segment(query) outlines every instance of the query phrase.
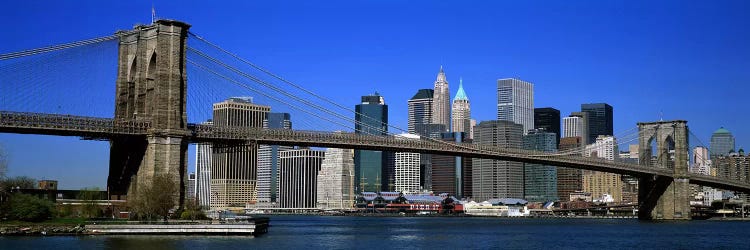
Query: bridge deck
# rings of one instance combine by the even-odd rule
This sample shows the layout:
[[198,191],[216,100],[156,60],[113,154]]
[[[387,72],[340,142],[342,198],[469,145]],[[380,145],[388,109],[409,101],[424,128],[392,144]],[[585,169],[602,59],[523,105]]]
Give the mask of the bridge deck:
[[[526,150],[471,144],[459,144],[423,139],[413,139],[390,136],[377,136],[340,132],[303,131],[234,127],[224,127],[205,125],[189,124],[185,134],[191,142],[206,142],[223,144],[252,143],[277,145],[326,147],[437,154],[522,162],[607,172],[637,176],[647,176],[658,175],[672,177],[672,170],[627,163],[607,161],[603,159]],[[153,133],[148,122],[142,121],[115,121],[114,119],[52,114],[27,113],[0,111],[0,133],[11,133],[74,136],[98,139],[108,139],[123,136],[147,136]],[[692,174],[689,176],[691,183],[720,188],[741,191],[750,191],[750,184],[722,179],[710,176]]]

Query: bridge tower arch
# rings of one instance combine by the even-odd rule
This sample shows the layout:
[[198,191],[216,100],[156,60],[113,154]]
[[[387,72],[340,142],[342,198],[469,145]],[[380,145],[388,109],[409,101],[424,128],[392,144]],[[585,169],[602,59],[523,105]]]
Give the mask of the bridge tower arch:
[[[691,215],[689,200],[688,153],[689,148],[687,121],[682,120],[666,121],[643,123],[638,123],[639,135],[639,164],[657,168],[671,168],[673,176],[651,176],[641,177],[639,184],[639,218],[651,220],[689,220]],[[652,141],[656,141],[656,149],[652,148]],[[657,152],[657,155],[653,156],[651,152]],[[674,150],[673,159],[670,153]],[[656,157],[655,161],[651,160]]]
[[108,179],[108,188],[111,194],[124,195],[122,194],[136,195],[139,187],[146,185],[152,185],[154,176],[163,175],[173,178],[180,191],[179,202],[180,207],[185,196],[184,188],[186,180],[188,135],[186,107],[187,89],[186,66],[186,44],[189,25],[182,22],[170,20],[159,20],[150,25],[138,25],[132,31],[119,31],[118,64],[118,73],[116,83],[115,108],[114,122],[148,122],[150,126],[146,136],[124,136],[111,139],[110,156],[110,171]]

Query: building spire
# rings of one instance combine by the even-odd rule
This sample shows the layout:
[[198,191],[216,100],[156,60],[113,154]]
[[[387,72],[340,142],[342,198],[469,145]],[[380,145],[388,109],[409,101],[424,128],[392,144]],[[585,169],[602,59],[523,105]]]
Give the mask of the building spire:
[[454,101],[457,100],[467,100],[468,102],[468,98],[463,88],[462,83],[462,78],[460,78],[459,87],[456,95],[454,99]]
[[443,67],[441,64],[439,73],[438,73],[436,81],[441,82],[447,82],[444,70],[443,71]]

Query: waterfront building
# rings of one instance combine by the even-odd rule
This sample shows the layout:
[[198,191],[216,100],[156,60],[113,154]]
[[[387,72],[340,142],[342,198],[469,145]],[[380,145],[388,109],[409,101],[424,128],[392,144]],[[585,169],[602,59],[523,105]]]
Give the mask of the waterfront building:
[[[523,167],[522,163],[487,159],[472,159],[472,189],[474,200],[486,200],[494,198],[519,198],[523,197]],[[523,125],[508,121],[490,120],[492,121],[484,121],[478,124],[475,129],[475,138],[473,142],[480,145],[496,146],[506,148],[521,148],[522,144],[523,129]]]
[[449,85],[442,67],[442,65],[434,83],[433,104],[432,123],[437,124],[442,124],[446,126],[446,131],[440,131],[445,133],[450,127],[450,117],[451,109]]
[[[260,145],[258,153],[258,202],[266,205],[269,203],[277,202],[278,190],[278,164],[279,158],[278,154],[280,151],[293,149],[294,147],[274,145]],[[267,118],[263,124],[263,128],[276,129],[292,129],[292,125],[291,118],[289,113],[269,113]]]
[[471,123],[471,118],[470,103],[468,98],[463,88],[462,79],[460,79],[459,88],[455,97],[453,101],[452,114],[452,132],[464,132],[468,133],[470,129]]
[[613,107],[608,104],[604,103],[594,103],[590,104],[581,104],[581,111],[588,115],[587,119],[588,125],[588,136],[587,143],[593,143],[599,135],[613,136]]
[[[402,152],[396,152],[395,155],[395,192],[412,193],[420,192],[420,153]],[[409,139],[419,139],[419,135],[407,134],[402,134],[397,136]]]
[[[432,191],[435,193],[447,193],[455,196],[459,198],[473,197],[472,188],[472,158],[457,156],[432,155]],[[471,139],[466,137],[467,133],[459,132],[443,133],[441,140],[456,143],[471,143]]]
[[[357,193],[365,191],[380,191],[388,187],[388,182],[389,178],[381,178],[385,175],[389,173],[388,166],[388,153],[383,151],[361,150],[355,150],[354,160],[355,166],[355,187]],[[383,98],[377,92],[371,95],[361,97],[361,103],[355,106],[355,134],[380,135],[387,135],[388,131],[388,107]]]
[[[257,177],[258,145],[254,143],[238,144],[224,144],[218,143],[213,145],[213,153],[211,161],[211,192],[210,209],[243,208],[248,204],[255,204],[257,200]],[[238,127],[261,128],[270,111],[270,106],[254,104],[251,97],[245,98],[230,98],[225,101],[213,104],[213,122],[215,127]]]
[[534,128],[534,116],[533,87],[532,83],[513,78],[497,79],[497,94],[498,98],[497,109],[497,120],[508,121],[522,125],[524,134],[529,130]]
[[[559,200],[557,190],[557,171],[556,167],[552,166],[528,163],[524,163],[524,199],[533,202],[540,202],[555,201]],[[545,152],[557,152],[556,136],[557,137],[555,133],[548,132],[543,129],[535,129],[528,132],[523,138],[523,149]]]
[[[207,209],[210,207],[211,188],[211,178],[212,156],[213,152],[211,143],[198,143],[196,146],[196,158],[195,162],[196,176],[196,196],[198,203],[202,208]],[[210,120],[201,124],[206,125],[213,125],[213,122]]]
[[[602,197],[606,194],[611,195],[615,202],[622,202],[622,197],[623,183],[619,174],[591,171],[586,170],[583,174],[583,191],[591,193],[593,197]],[[605,159],[611,161],[615,161],[618,155],[614,153],[619,151],[614,136],[598,136],[595,142],[585,147],[584,154],[585,157],[596,157]]]
[[[639,180],[637,177],[626,175],[621,175],[621,180],[623,185],[622,192],[622,202],[627,202],[638,203],[638,196]],[[635,164],[639,164],[639,144],[630,144],[629,147],[629,151],[621,151],[616,159],[620,162]]]
[[554,108],[548,107],[544,108],[534,108],[534,122],[535,128],[539,128],[543,129],[547,132],[555,133],[556,135],[555,147],[558,147],[562,135],[561,132],[561,120],[560,111]]
[[317,176],[317,207],[321,209],[348,209],[353,207],[355,198],[354,187],[354,171],[353,150],[349,149],[328,148],[325,153],[325,157],[322,163],[321,168]]
[[407,101],[408,109],[408,133],[417,134],[417,131],[415,127],[418,124],[428,124],[432,123],[433,99],[434,89],[420,89],[412,98]]
[[[583,190],[582,181],[582,169],[559,167],[557,169],[557,184],[558,196],[561,200],[570,197],[570,193],[579,192]],[[579,149],[582,147],[582,137],[578,136],[574,137],[562,137],[559,145],[560,151],[567,151]],[[582,155],[579,153],[575,155]],[[574,199],[569,201],[575,201]]]
[[302,149],[296,149],[294,150],[287,150],[279,152],[279,192],[278,203],[280,208],[315,208],[317,204],[317,176],[325,156],[325,151],[320,150]]
[[717,130],[713,132],[710,140],[710,157],[713,158],[714,156],[727,155],[732,152],[735,152],[735,138],[730,131],[722,127]]
[[745,155],[744,150],[740,149],[740,151],[736,153],[732,153],[728,155],[724,156],[716,156],[711,160],[712,168],[716,168],[717,172],[717,177],[734,181],[745,182],[750,181],[750,155]]

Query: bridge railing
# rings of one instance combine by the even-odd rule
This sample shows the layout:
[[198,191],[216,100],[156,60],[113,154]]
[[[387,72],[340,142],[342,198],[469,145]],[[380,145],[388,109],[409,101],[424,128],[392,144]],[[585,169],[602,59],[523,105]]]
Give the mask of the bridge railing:
[[109,118],[103,118],[79,116],[60,114],[51,114],[24,112],[0,111],[0,127],[4,128],[45,130],[66,131],[73,133],[77,132],[98,133],[127,134],[145,134],[150,127],[150,123],[143,121],[119,121]]

